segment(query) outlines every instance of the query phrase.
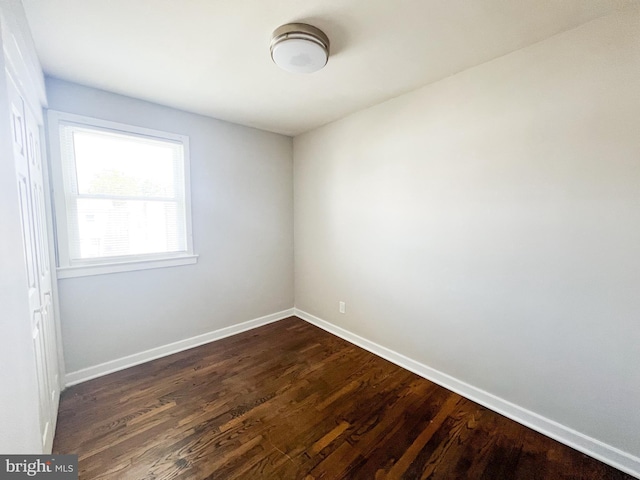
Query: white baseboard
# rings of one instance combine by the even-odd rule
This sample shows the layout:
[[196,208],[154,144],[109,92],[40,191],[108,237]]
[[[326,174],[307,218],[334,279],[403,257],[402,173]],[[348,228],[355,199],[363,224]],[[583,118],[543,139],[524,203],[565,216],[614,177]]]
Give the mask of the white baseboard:
[[633,476],[640,478],[640,458],[611,446],[563,425],[459,380],[455,378],[355,334],[335,325],[296,308],[294,315],[320,328],[414,373],[462,396],[577,450]]
[[286,310],[213,331],[158,347],[76,371],[68,373],[64,376],[66,386],[70,386],[137,365],[221,339],[281,320],[294,315],[294,309]]

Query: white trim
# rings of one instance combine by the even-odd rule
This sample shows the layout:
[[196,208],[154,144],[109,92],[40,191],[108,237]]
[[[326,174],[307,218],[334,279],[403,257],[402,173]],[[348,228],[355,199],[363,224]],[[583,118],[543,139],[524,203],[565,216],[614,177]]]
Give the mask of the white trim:
[[206,333],[134,354],[97,365],[65,374],[65,386],[71,386],[77,384],[150,361],[231,336],[287,318],[294,315],[294,309],[286,310]]
[[198,255],[183,255],[170,258],[165,258],[101,264],[85,265],[80,265],[68,267],[61,267],[57,268],[57,278],[61,279],[105,274],[140,270],[169,267],[185,265],[197,263]]
[[126,135],[138,135],[144,137],[154,137],[160,140],[167,140],[184,144],[189,142],[189,137],[185,135],[162,131],[139,126],[110,121],[84,115],[81,115],[49,109],[47,112],[47,116],[53,119],[57,122],[64,122],[77,124],[81,127],[94,127],[98,129],[121,132]]
[[568,427],[459,380],[451,376],[409,358],[401,354],[366,339],[360,336],[299,309],[295,308],[294,315],[320,328],[391,362],[462,396],[577,450],[633,476],[640,478],[640,458],[616,448]]

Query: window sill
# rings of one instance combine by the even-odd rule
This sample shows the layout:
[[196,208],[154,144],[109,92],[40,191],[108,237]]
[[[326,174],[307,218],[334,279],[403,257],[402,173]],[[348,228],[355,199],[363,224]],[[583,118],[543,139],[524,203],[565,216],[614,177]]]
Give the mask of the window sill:
[[62,267],[57,268],[57,278],[61,279],[88,276],[152,269],[179,266],[197,263],[198,255],[184,255],[181,256],[157,259],[137,260],[123,262]]

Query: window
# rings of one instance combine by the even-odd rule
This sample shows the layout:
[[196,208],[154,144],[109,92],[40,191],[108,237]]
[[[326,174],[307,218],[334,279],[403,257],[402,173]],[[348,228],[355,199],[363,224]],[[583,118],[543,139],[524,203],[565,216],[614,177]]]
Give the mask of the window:
[[189,177],[188,137],[59,112],[48,111],[58,253],[58,274],[59,278],[195,263],[197,257],[193,253],[191,231]]

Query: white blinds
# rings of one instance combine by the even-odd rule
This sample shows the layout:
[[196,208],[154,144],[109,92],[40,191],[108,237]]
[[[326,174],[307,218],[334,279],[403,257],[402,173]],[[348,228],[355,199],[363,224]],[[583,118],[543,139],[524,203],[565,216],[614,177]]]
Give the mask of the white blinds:
[[187,252],[185,189],[184,146],[178,141],[60,122],[60,132],[63,176],[69,245],[70,262],[94,261],[103,258],[113,262],[114,257],[149,256],[159,254]]

